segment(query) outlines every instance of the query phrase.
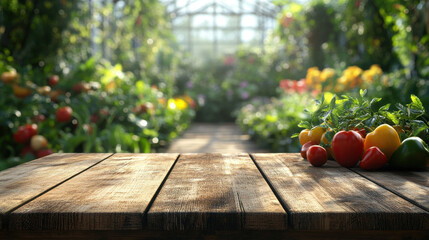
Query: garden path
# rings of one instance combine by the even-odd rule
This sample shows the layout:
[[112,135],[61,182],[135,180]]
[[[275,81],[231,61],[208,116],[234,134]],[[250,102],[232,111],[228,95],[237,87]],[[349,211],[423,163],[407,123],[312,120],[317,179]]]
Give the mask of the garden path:
[[190,128],[185,131],[181,136],[174,140],[172,142],[166,152],[171,153],[212,153],[217,152],[228,153],[269,152],[266,150],[262,149],[250,140],[250,136],[242,132],[238,126],[232,123],[219,123],[215,124],[211,123],[193,123]]

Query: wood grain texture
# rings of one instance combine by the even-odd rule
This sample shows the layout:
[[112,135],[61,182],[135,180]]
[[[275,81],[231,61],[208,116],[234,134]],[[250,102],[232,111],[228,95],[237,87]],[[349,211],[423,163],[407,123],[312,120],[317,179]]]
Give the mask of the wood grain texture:
[[252,154],[253,158],[277,193],[286,207],[288,212],[290,225],[293,229],[300,230],[407,230],[415,229],[422,230],[429,230],[429,216],[427,212],[346,168],[342,168],[335,161],[328,161],[327,165],[320,168],[313,167],[298,154]]
[[266,182],[250,158],[248,154],[182,154],[149,211],[147,217],[149,229],[164,230],[212,230],[263,229],[279,230],[287,228],[287,217],[286,213]]
[[387,231],[295,231],[289,229],[285,231],[260,231],[256,230],[250,231],[212,231],[208,232],[194,231],[159,231],[137,230],[107,231],[59,231],[55,232],[49,231],[18,231],[0,232],[0,239],[5,240],[17,239],[20,240],[37,240],[41,239],[45,240],[49,239],[86,240],[100,239],[101,240],[115,239],[124,240],[140,240],[144,239],[159,240],[215,240],[301,240],[394,240],[425,240],[429,239],[429,231],[399,231],[395,230]]
[[403,197],[408,199],[412,202],[420,206],[429,212],[429,171],[423,171],[419,172],[415,171],[404,172],[396,171],[384,171],[371,172],[359,169],[351,169],[353,170],[374,182]]
[[108,159],[25,205],[10,214],[9,230],[109,230],[142,229],[144,213],[159,187],[170,170],[177,158],[178,154],[116,154]]
[[8,212],[62,182],[104,159],[112,154],[75,154],[69,153],[59,154],[57,153],[38,159],[20,165],[0,172],[0,230],[3,224],[2,220]]

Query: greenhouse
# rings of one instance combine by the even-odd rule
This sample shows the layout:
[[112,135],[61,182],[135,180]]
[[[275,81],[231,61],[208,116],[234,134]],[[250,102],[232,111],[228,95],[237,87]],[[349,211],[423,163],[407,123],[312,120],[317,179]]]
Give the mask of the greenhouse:
[[[2,86],[1,103],[1,168],[6,168],[52,152],[168,152],[171,141],[181,135],[186,128],[204,123],[214,130],[235,122],[242,130],[233,128],[239,139],[251,139],[250,151],[285,152],[299,151],[300,143],[295,135],[303,129],[321,128],[339,130],[354,127],[370,132],[383,123],[401,127],[405,131],[401,137],[418,136],[428,141],[427,109],[429,100],[428,85],[428,5],[423,1],[363,1],[341,1],[195,0],[125,1],[115,0],[69,1],[5,1],[1,3],[0,27]],[[349,99],[353,112],[342,109],[321,109],[321,96],[327,104],[335,94],[337,102]],[[40,135],[41,149],[31,147],[30,140],[33,135]],[[356,105],[351,102],[360,97],[372,105]],[[405,117],[410,106],[413,114]]]
[[[120,238],[126,236],[162,239],[239,239],[320,239],[332,239],[342,234],[348,239],[427,239],[428,224],[429,132],[429,2],[425,0],[55,0],[0,0],[0,203],[0,239],[21,239],[34,230],[36,238]],[[58,234],[57,230],[70,231],[65,235]]]
[[274,28],[276,21],[276,17],[280,9],[269,1],[246,1],[238,0],[234,1],[163,1],[166,7],[166,13],[171,17],[172,31],[179,45],[193,56],[205,59],[207,56],[218,57],[234,54],[240,45],[246,45],[259,48],[264,49],[264,41],[270,32]]

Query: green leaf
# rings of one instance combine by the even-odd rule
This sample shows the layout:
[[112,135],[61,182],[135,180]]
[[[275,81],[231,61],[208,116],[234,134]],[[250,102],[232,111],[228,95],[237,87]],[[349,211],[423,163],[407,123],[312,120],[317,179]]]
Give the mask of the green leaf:
[[325,122],[326,120],[332,112],[332,110],[327,112],[323,115],[323,116],[322,118]]
[[375,122],[376,121],[376,117],[372,117],[368,119],[365,123],[365,125],[371,128]]
[[390,104],[386,104],[386,105],[380,107],[379,110],[380,111],[386,111],[390,108]]
[[413,105],[414,106],[418,107],[420,109],[424,110],[423,104],[422,103],[418,97],[413,94],[411,94],[411,98]]
[[336,104],[336,96],[334,95],[330,102],[329,109],[332,110],[335,108]]
[[299,136],[299,133],[296,133],[292,135],[291,138],[295,138]]
[[[418,136],[421,132],[428,128],[421,120],[420,123],[414,124],[412,124],[412,133],[414,136]],[[418,121],[420,120],[415,120]]]
[[390,112],[387,112],[387,116],[389,120],[390,119],[395,125],[399,125],[399,121],[398,117],[394,114]]
[[373,98],[370,103],[370,107],[371,106],[376,103],[382,100],[381,98]]
[[399,103],[397,103],[396,106],[399,110],[405,113],[407,112],[407,108],[401,104]]
[[339,124],[338,116],[332,112],[331,111],[330,117],[331,115],[332,124],[333,122],[334,126],[338,126]]
[[334,138],[335,132],[333,131],[327,131],[325,134],[325,138],[330,142],[332,142],[333,136]]
[[307,129],[311,129],[311,124],[307,121],[301,121],[298,125],[298,127]]
[[364,89],[360,89],[360,94],[361,98],[364,98],[367,94],[367,89],[362,90]]

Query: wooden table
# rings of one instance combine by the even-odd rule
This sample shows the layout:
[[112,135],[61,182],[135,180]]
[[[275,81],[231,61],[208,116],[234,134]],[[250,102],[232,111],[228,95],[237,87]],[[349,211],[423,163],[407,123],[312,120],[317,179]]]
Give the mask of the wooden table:
[[315,168],[297,154],[244,154],[55,154],[0,172],[0,239],[54,239],[58,238],[77,239],[239,239],[429,239],[429,172],[370,172],[339,167],[333,160],[321,168]]

